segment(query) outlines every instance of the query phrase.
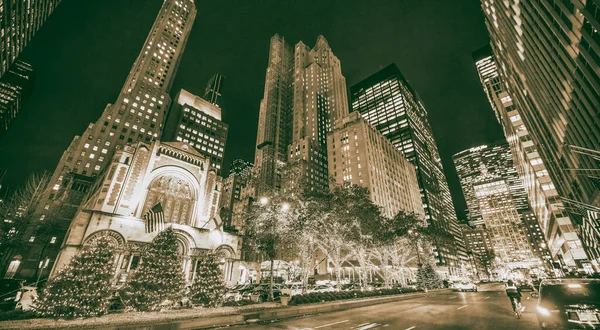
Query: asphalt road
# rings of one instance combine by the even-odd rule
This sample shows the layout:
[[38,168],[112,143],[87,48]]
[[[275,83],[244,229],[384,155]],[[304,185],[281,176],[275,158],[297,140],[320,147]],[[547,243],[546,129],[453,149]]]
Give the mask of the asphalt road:
[[363,330],[370,329],[418,330],[427,329],[540,329],[536,320],[535,309],[536,300],[531,298],[529,293],[523,293],[522,303],[526,307],[522,319],[517,319],[512,312],[510,302],[501,284],[480,286],[479,292],[454,292],[378,305],[330,313],[272,322],[265,324],[255,324],[235,327],[236,330],[247,329],[320,329],[324,330],[345,329]]

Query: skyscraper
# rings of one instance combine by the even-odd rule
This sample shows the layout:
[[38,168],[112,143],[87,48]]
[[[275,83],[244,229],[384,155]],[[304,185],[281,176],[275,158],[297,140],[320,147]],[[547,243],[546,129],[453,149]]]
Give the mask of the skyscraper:
[[503,141],[499,141],[493,144],[474,147],[460,152],[452,156],[460,182],[464,197],[467,204],[472,225],[477,226],[483,225],[483,219],[474,190],[475,185],[490,178],[503,178],[508,184],[513,201],[517,210],[522,211],[528,210],[529,206],[525,189],[513,163],[512,156],[508,144]]
[[[255,165],[259,180],[264,187],[257,187],[258,194],[263,189],[282,188],[281,176],[283,172],[297,172],[309,187],[327,188],[328,182],[326,134],[330,132],[334,121],[348,113],[348,105],[345,79],[342,74],[340,61],[333,53],[326,39],[322,36],[318,37],[315,45],[312,49],[299,41],[293,50],[281,35],[272,36],[265,86],[264,98],[261,102],[260,108]],[[284,181],[285,189],[292,189],[299,184],[297,179]]]
[[326,39],[321,34],[312,49],[300,41],[295,47],[293,117],[293,131],[292,142],[288,149],[288,166],[285,170],[298,171],[301,177],[285,182],[286,189],[298,188],[302,185],[311,189],[328,189],[327,134],[332,131],[335,120],[344,118],[348,111],[348,103],[345,77],[342,74],[340,61],[333,53]]
[[[523,183],[531,210],[535,215],[544,243],[539,241],[539,245],[546,244],[553,262],[553,268],[570,267],[580,268],[589,263],[587,255],[583,248],[576,226],[571,219],[569,213],[565,211],[565,205],[561,199],[554,183],[538,150],[540,146],[535,142],[529,129],[531,125],[524,122],[520,114],[522,110],[511,96],[512,94],[507,83],[507,78],[502,75],[497,59],[493,54],[490,46],[486,46],[473,53],[473,57],[482,85],[499,122],[502,126],[505,135],[509,145],[515,167]],[[535,226],[530,216],[525,216],[524,220],[528,228]],[[531,237],[538,237],[536,228],[535,233]]]
[[[474,147],[455,154],[453,159],[469,211],[471,223],[477,227],[484,228],[490,232],[490,236],[494,242],[494,249],[498,248],[497,255],[514,248],[520,251],[531,250],[523,256],[549,259],[549,253],[535,216],[529,205],[526,191],[514,165],[509,145],[504,141],[500,141],[493,144]],[[535,263],[533,259],[528,260],[523,257],[523,261]],[[509,242],[509,247],[503,246]],[[502,219],[508,222],[503,224]]]
[[[115,103],[106,106],[100,118],[94,123],[90,123],[82,136],[76,136],[62,156],[39,206],[39,222],[33,223],[30,229],[30,238],[23,248],[23,261],[18,274],[21,278],[37,278],[38,266],[41,256],[54,260],[62,239],[77,209],[96,178],[108,165],[116,149],[130,143],[160,139],[165,119],[170,103],[169,91],[171,86],[196,14],[196,9],[192,0],[165,0],[136,60]],[[51,233],[41,237],[37,234],[44,222],[48,223],[50,218],[54,218]]]
[[228,125],[221,121],[221,109],[217,106],[183,89],[177,94],[175,101],[168,114],[162,138],[163,141],[175,141],[184,142],[195,148],[199,153],[210,159],[211,168],[216,170],[217,174],[221,172],[228,131]]
[[0,140],[3,134],[7,131],[10,125],[28,99],[33,91],[34,85],[34,72],[31,65],[23,61],[17,60],[8,71],[0,79]]
[[241,159],[235,159],[230,166],[230,173],[228,177],[223,180],[222,191],[219,207],[219,213],[223,222],[225,230],[241,231],[243,223],[237,219],[242,219],[247,210],[244,207],[248,205],[248,201],[244,201],[245,197],[242,193],[248,183],[249,173],[252,168],[252,163],[246,161]]
[[[568,211],[572,214],[593,267],[600,271],[600,223],[596,214],[585,213],[581,219],[580,208],[598,213],[600,204],[600,182],[598,176],[600,153],[600,122],[598,118],[598,105],[600,101],[600,71],[598,29],[600,17],[600,11],[596,1],[573,2],[528,1],[512,2],[496,0],[482,0],[482,6],[491,40],[491,45],[500,73],[508,88],[509,98],[518,111],[518,119],[525,125],[533,143],[537,148],[531,161],[533,166],[544,164],[552,181],[552,188],[547,188],[558,192],[556,199],[562,198]],[[581,267],[591,267],[587,262]],[[573,240],[575,250],[577,241]]]
[[294,60],[293,49],[283,37],[276,34],[271,38],[268,65],[266,72],[264,95],[260,103],[259,118],[254,166],[257,178],[262,185],[256,188],[258,193],[267,190],[281,187],[281,168],[287,160],[287,147],[291,143],[292,131],[293,89],[293,80]]
[[0,3],[0,77],[2,77],[12,66],[17,57],[56,8],[60,4],[61,0],[41,0],[33,1],[5,0]]
[[427,112],[416,92],[412,88],[394,63],[351,87],[352,111],[360,112],[365,119],[393,143],[417,169],[417,177],[420,189],[425,218],[430,225],[436,226],[452,234],[455,238],[456,245],[436,245],[438,265],[449,267],[451,274],[460,272],[460,263],[468,261],[461,232],[457,220],[448,185],[444,173],[440,157],[427,116]]
[[221,101],[223,84],[225,80],[224,76],[216,72],[209,80],[207,84],[203,98],[211,103],[216,106],[221,107]]
[[333,130],[328,136],[328,156],[329,172],[337,184],[351,184],[361,186],[368,189],[370,199],[376,204],[382,207],[383,214],[391,219],[401,210],[410,213],[414,213],[422,219],[424,215],[415,168],[392,143],[360,116],[359,112],[354,112],[336,121]]
[[238,175],[247,178],[251,169],[253,168],[253,164],[250,162],[246,161],[242,159],[234,159],[229,169],[229,176],[234,175]]

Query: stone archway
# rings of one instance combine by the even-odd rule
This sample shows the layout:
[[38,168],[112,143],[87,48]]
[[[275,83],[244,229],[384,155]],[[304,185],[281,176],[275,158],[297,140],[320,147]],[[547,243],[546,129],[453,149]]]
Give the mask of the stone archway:
[[194,218],[198,197],[197,188],[192,180],[187,177],[176,172],[169,172],[155,177],[148,185],[146,196],[142,209],[141,216],[147,213],[151,208],[160,203],[163,210],[165,223],[173,223],[193,226],[195,223]]

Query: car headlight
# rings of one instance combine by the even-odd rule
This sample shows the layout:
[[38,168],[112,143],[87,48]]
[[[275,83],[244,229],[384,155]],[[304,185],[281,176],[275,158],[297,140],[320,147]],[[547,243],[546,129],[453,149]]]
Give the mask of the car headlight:
[[536,308],[539,314],[543,315],[544,316],[550,316],[550,311],[547,309],[541,306],[537,305]]

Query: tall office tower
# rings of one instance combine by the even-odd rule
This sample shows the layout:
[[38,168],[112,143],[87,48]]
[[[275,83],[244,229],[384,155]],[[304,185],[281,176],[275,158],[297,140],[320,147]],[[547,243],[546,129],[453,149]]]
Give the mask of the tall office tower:
[[453,159],[468,209],[471,223],[475,226],[483,225],[484,223],[477,199],[474,192],[474,185],[491,178],[501,178],[507,181],[511,194],[516,206],[517,210],[522,211],[528,210],[529,206],[525,189],[513,163],[512,156],[508,143],[503,141],[499,141],[493,144],[474,147],[460,152],[453,155]]
[[451,273],[460,273],[461,263],[468,262],[464,244],[439,154],[427,116],[427,112],[416,92],[412,89],[395,64],[392,64],[355,85],[351,87],[352,111],[360,112],[364,118],[387,138],[391,141],[394,146],[403,153],[406,158],[415,165],[426,219],[429,224],[441,228],[454,236],[456,244],[436,246],[438,265],[448,267]]
[[261,183],[257,188],[257,193],[279,188],[281,184],[281,168],[287,160],[287,147],[291,143],[292,131],[293,87],[294,54],[293,50],[283,37],[276,34],[271,38],[268,65],[266,73],[264,95],[260,103],[260,107],[254,167],[256,173],[257,181]]
[[474,185],[475,196],[487,230],[492,241],[495,256],[500,259],[502,265],[512,268],[528,268],[532,266],[537,265],[537,261],[534,257],[530,248],[526,232],[516,208],[515,202],[512,197],[508,183],[504,179],[494,177]]
[[462,223],[460,226],[463,234],[465,245],[471,264],[471,268],[475,270],[479,276],[479,278],[488,277],[492,276],[490,266],[494,256],[493,253],[493,247],[488,232],[482,228],[474,228]]
[[476,196],[475,188],[483,183],[497,180],[505,183],[508,188],[508,194],[520,220],[517,224],[527,235],[528,246],[535,257],[548,261],[549,254],[546,242],[540,235],[541,231],[536,219],[535,214],[530,207],[526,191],[514,165],[509,145],[504,141],[500,141],[493,144],[474,147],[455,154],[453,159],[460,182],[462,191],[469,210],[470,220],[473,225],[489,229],[486,223],[486,219],[481,208],[481,200]]
[[39,29],[60,3],[62,0],[41,0],[33,1],[5,0],[0,3],[0,77],[2,77],[12,66],[18,56]]
[[224,230],[235,231],[239,231],[242,229],[243,223],[238,220],[242,215],[247,213],[244,207],[244,197],[242,193],[247,184],[248,184],[249,174],[252,168],[252,163],[246,161],[241,159],[235,159],[230,166],[230,173],[228,177],[223,180],[223,187],[219,207],[219,213],[224,225]]
[[[511,2],[496,0],[483,0],[482,5],[491,39],[491,45],[500,73],[507,87],[508,95],[519,115],[516,120],[522,121],[537,148],[532,155],[532,165],[537,172],[537,165],[543,164],[554,184],[546,190],[557,190],[558,195],[551,200],[562,198],[581,236],[581,240],[591,262],[580,262],[578,267],[600,269],[600,224],[597,214],[600,209],[600,181],[598,176],[600,153],[600,122],[597,117],[600,100],[600,88],[598,52],[600,45],[598,40],[600,12],[596,1],[566,1],[555,3],[546,0],[534,2],[530,1]],[[573,249],[579,250],[579,240],[569,237]],[[558,211],[559,219],[565,219],[564,212]],[[559,225],[570,227],[571,223],[564,222]]]
[[[40,257],[53,261],[66,231],[74,215],[97,176],[108,166],[117,147],[140,141],[148,142],[154,139],[160,139],[166,113],[170,104],[169,90],[171,86],[196,14],[196,9],[192,0],[165,0],[138,57],[135,62],[115,103],[107,105],[98,121],[89,124],[82,136],[76,136],[62,156],[38,208],[40,217],[30,228],[30,240],[24,243],[22,254],[23,260],[17,276],[27,279],[37,278]],[[54,218],[51,233],[40,237],[40,227],[49,222],[47,218]],[[54,240],[51,247],[46,242]],[[53,266],[46,264],[48,271]]]
[[382,207],[385,215],[390,218],[394,217],[400,210],[410,213],[414,213],[424,220],[424,215],[415,168],[391,142],[365,120],[356,111],[347,116],[336,121],[332,132],[327,136],[329,172],[334,179],[336,183],[358,185],[368,189],[370,198],[374,203]]
[[0,140],[3,134],[7,131],[10,125],[28,99],[32,92],[34,87],[34,72],[31,65],[18,59],[5,74],[0,79]]
[[175,141],[184,142],[195,148],[199,153],[210,159],[211,168],[216,170],[219,175],[223,164],[224,151],[226,144],[228,129],[228,125],[221,121],[221,109],[212,103],[183,89],[177,95],[175,100],[168,114],[162,138],[163,141]]
[[222,89],[225,78],[224,76],[216,72],[209,80],[207,84],[203,98],[213,104],[219,107],[221,106]]
[[348,114],[348,103],[345,77],[342,74],[340,61],[333,53],[326,39],[320,34],[313,49],[300,42],[295,46],[293,116],[293,130],[292,143],[288,149],[288,170],[299,170],[300,177],[296,179],[286,182],[286,189],[293,189],[300,186],[300,180],[311,189],[317,188],[326,189],[328,185],[327,135],[332,129],[335,121],[342,118]]
[[[569,213],[565,211],[565,206],[559,195],[553,180],[538,150],[540,146],[535,140],[529,129],[533,125],[525,123],[521,117],[522,109],[511,96],[512,93],[507,84],[507,78],[500,74],[499,65],[489,45],[475,52],[473,56],[481,82],[499,121],[509,144],[514,164],[526,190],[529,204],[537,219],[538,226],[546,243],[555,268],[580,268],[590,264],[578,233],[576,225],[572,222]],[[530,221],[528,228],[534,224]],[[525,217],[526,225],[529,218]]]

